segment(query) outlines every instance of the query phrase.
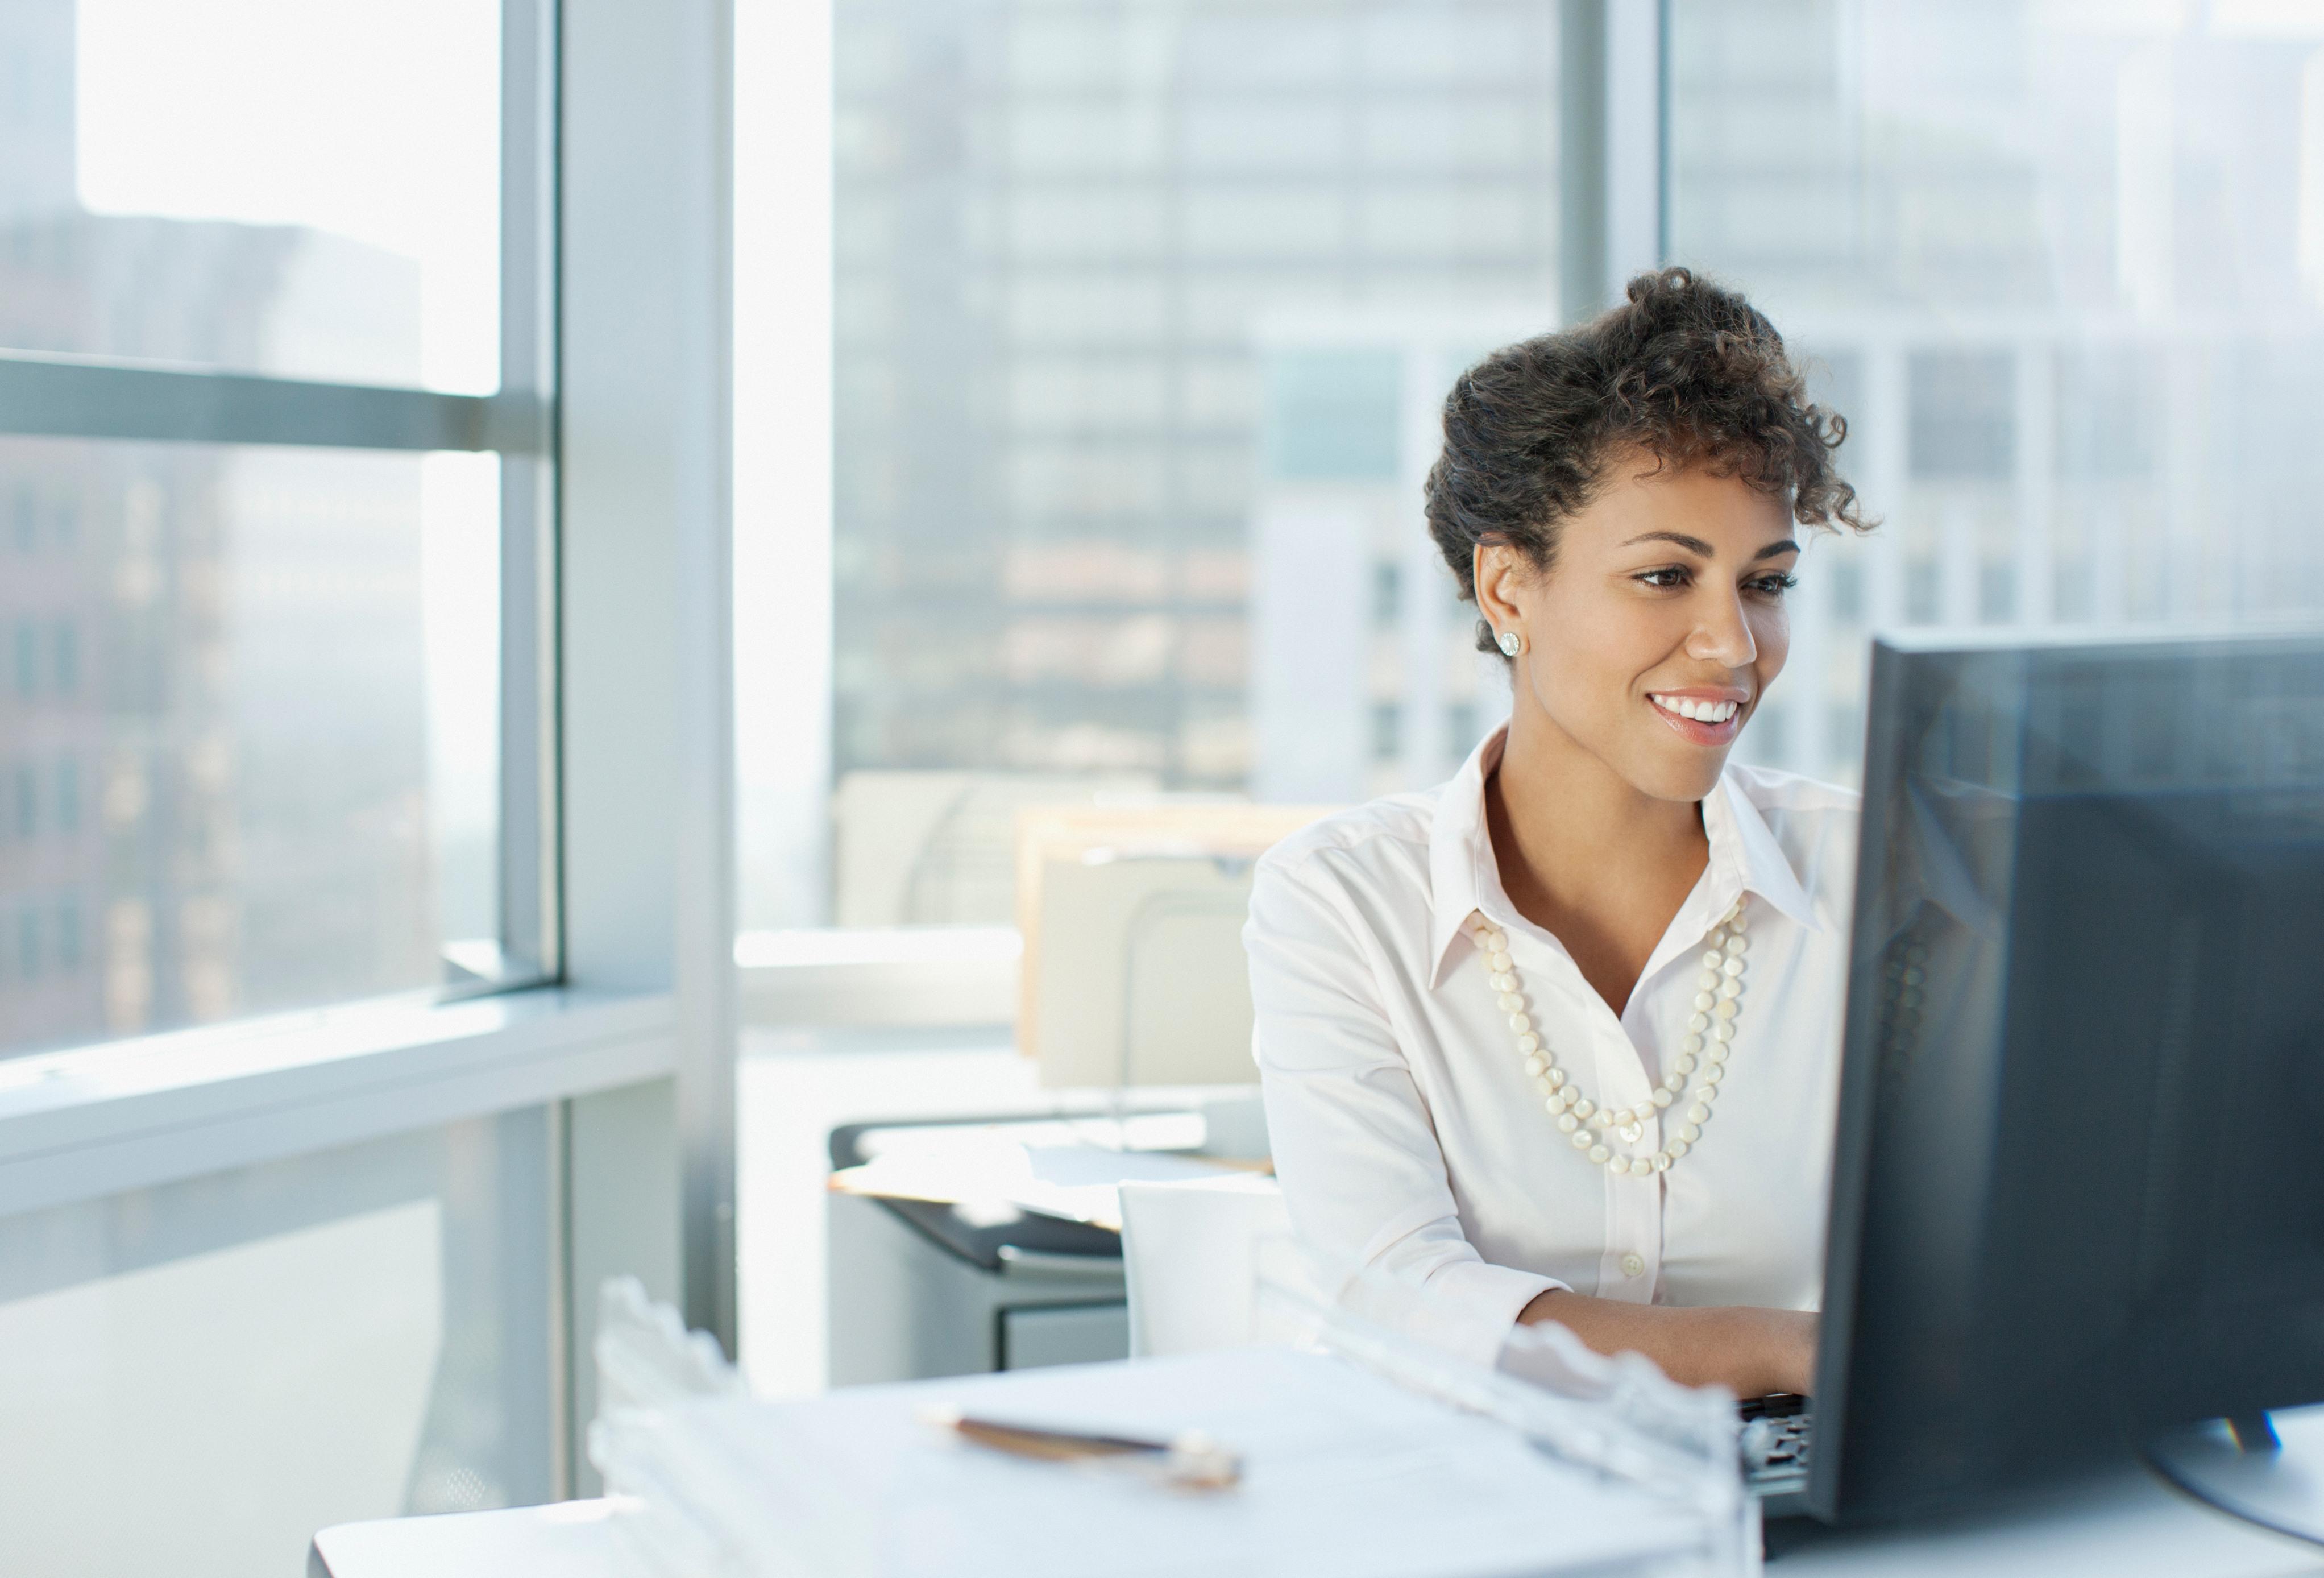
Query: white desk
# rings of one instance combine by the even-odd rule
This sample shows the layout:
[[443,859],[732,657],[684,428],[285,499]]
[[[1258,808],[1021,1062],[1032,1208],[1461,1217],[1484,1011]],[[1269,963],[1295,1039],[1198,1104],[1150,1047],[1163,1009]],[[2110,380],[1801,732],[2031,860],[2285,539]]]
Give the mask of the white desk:
[[2076,1489],[2035,1507],[1964,1516],[1895,1528],[1835,1530],[1779,1525],[1768,1569],[1779,1578],[2314,1578],[2324,1573],[2324,1550],[2257,1529],[2197,1505],[2135,1468]]
[[308,1578],[637,1578],[622,1559],[607,1524],[610,1503],[593,1500],[507,1510],[369,1521],[329,1527],[315,1535],[309,1559]]
[[[1815,1532],[1769,1564],[1776,1578],[2324,1578],[2324,1551],[2246,1527],[2197,1507],[2135,1471],[2082,1490],[2044,1507],[1891,1530]],[[602,1500],[540,1508],[355,1524],[325,1530],[315,1538],[309,1578],[635,1578],[618,1559]]]

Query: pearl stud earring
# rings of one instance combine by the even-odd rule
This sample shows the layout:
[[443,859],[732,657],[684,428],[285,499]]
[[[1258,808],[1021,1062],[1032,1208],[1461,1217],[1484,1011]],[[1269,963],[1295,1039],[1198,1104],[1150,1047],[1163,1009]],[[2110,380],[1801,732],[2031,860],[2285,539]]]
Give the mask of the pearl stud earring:
[[1497,638],[1497,643],[1500,651],[1506,656],[1513,659],[1519,654],[1523,645],[1521,637],[1514,632],[1501,632]]

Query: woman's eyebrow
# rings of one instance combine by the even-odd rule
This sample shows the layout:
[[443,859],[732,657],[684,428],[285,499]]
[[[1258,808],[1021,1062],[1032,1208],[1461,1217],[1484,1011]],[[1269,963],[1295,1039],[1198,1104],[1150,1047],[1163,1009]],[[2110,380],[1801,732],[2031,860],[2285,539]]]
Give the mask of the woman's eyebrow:
[[[1621,546],[1626,547],[1650,541],[1667,541],[1705,558],[1714,557],[1714,549],[1710,543],[1701,539],[1673,531],[1662,531],[1646,533],[1627,540]],[[1784,539],[1765,546],[1752,556],[1754,561],[1784,553],[1799,551],[1799,546],[1794,540]]]
[[1650,541],[1669,541],[1703,558],[1712,557],[1714,551],[1711,545],[1701,539],[1669,531],[1658,531],[1642,534],[1628,540],[1621,545],[1625,547]]

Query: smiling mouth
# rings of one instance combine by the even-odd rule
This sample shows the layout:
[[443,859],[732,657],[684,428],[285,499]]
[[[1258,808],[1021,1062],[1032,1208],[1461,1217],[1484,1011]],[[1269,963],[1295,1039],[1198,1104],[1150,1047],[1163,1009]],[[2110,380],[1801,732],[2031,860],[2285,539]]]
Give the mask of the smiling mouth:
[[1741,709],[1741,703],[1730,700],[1713,701],[1650,694],[1648,699],[1665,714],[1684,719],[1714,725],[1726,724],[1735,718]]

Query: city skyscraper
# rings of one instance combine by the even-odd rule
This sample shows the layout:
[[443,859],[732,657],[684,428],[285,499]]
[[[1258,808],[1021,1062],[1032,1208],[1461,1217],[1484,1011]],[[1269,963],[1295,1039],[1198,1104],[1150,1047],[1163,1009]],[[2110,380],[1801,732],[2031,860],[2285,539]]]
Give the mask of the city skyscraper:
[[[1268,391],[1256,332],[1268,316],[1299,309],[1531,301],[1545,327],[1555,312],[1555,8],[1496,0],[1421,5],[1247,5],[1201,0],[1088,10],[1018,0],[961,6],[922,0],[841,0],[837,14],[836,768],[966,768],[1023,771],[1145,771],[1172,787],[1241,789],[1250,768],[1247,708],[1250,525]],[[1376,392],[1356,385],[1337,398],[1378,407]]]

